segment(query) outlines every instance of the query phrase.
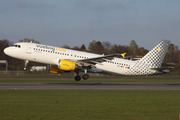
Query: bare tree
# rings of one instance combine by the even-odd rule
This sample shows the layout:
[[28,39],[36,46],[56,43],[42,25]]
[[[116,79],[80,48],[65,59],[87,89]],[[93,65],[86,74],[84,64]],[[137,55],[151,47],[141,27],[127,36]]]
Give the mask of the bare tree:
[[40,42],[33,39],[25,38],[24,39],[20,39],[19,42],[30,42],[33,41],[31,42],[36,43],[40,44]]
[[147,54],[147,53],[150,51],[144,48],[145,47],[141,47],[137,49],[139,50],[138,51],[137,55],[143,56]]
[[69,45],[63,45],[62,47],[64,48],[71,49]]
[[118,53],[122,53],[127,52],[128,48],[127,50],[128,47],[126,46],[114,44],[113,47],[112,45],[109,51],[110,54]]
[[111,47],[111,43],[107,41],[105,42],[103,42],[102,45],[103,45],[105,54],[108,54]]
[[105,52],[104,49],[104,48],[101,42],[99,41],[97,41],[93,40],[93,41],[89,43],[89,48],[90,52],[91,52],[99,54],[103,54]]

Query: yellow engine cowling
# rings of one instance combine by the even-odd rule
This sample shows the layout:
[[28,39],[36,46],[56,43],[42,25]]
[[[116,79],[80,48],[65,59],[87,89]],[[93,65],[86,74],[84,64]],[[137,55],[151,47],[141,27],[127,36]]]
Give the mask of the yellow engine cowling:
[[64,71],[57,68],[59,67],[55,65],[51,65],[50,69],[50,73],[56,73],[57,74],[64,73]]
[[76,62],[65,60],[62,59],[58,61],[58,66],[54,65],[51,66],[50,72],[53,73],[64,73],[64,71],[71,71],[75,70],[76,66]]
[[71,71],[75,70],[76,66],[76,62],[65,60],[61,59],[60,61],[59,59],[59,63],[58,67],[60,70],[67,71]]

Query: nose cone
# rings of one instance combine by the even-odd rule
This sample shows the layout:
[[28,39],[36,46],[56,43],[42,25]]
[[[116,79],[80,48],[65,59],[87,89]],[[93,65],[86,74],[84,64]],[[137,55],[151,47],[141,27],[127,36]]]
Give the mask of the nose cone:
[[18,51],[16,47],[8,47],[4,49],[4,53],[9,56],[11,57],[18,58]]
[[9,49],[11,48],[5,48],[4,51],[5,54],[10,56],[10,53],[13,52]]

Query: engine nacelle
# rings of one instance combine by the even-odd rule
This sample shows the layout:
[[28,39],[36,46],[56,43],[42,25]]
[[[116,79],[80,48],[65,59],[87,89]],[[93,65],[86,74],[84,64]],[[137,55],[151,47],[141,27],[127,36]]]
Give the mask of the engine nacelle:
[[61,74],[59,73],[64,73],[64,71],[57,68],[59,67],[56,65],[51,65],[50,70],[49,69],[50,73]]
[[66,60],[60,59],[58,62],[58,69],[65,71],[72,71],[76,69],[76,62]]

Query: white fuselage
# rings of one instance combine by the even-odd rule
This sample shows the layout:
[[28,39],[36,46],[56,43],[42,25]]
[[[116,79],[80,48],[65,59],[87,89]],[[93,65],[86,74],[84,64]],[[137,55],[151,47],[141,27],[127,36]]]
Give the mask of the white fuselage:
[[[13,46],[6,48],[4,51],[7,55],[20,59],[32,61],[42,63],[53,65],[58,65],[58,60],[61,59],[69,60],[74,61],[86,59],[94,58],[102,56],[103,55],[88,53],[89,52],[84,52],[73,50],[62,48],[44,45],[40,44],[30,43],[25,43],[21,42],[23,43],[17,43]],[[124,75],[126,75],[126,72],[131,69],[131,67],[138,61],[133,61],[125,59],[119,58],[115,58],[111,61],[102,62],[101,64],[96,64],[95,67],[97,68],[96,71],[94,72],[98,72],[97,70],[98,68],[100,72],[109,72]],[[15,46],[16,44],[16,48]]]

